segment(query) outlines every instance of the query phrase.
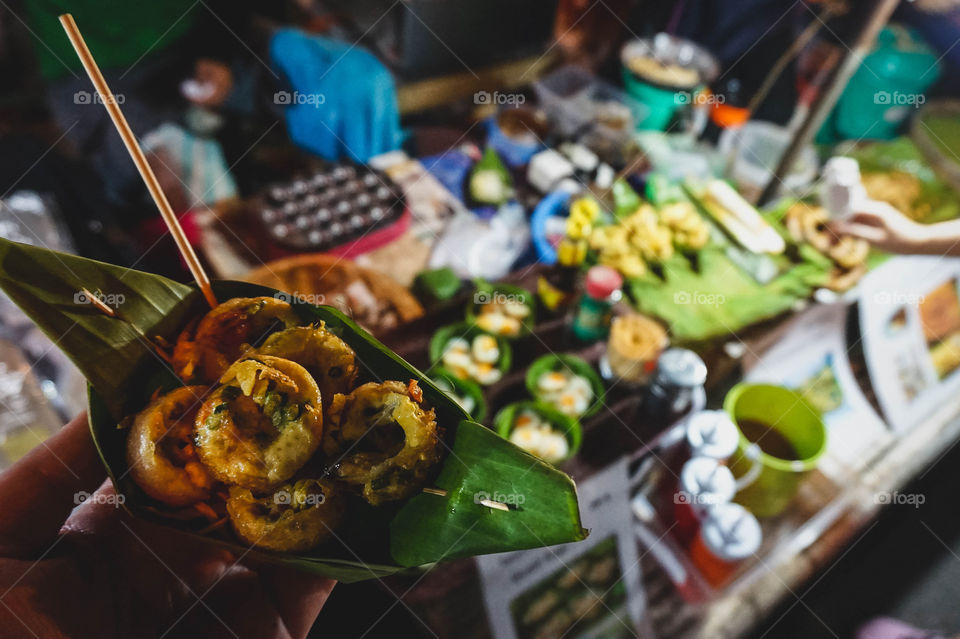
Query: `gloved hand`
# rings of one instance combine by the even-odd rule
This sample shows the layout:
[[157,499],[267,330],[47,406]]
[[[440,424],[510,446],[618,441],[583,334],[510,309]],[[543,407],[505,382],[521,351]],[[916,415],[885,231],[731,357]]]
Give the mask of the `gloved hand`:
[[331,160],[345,156],[355,161],[364,162],[375,155],[398,148],[400,141],[399,119],[395,87],[389,71],[369,52],[359,47],[292,29],[280,29],[273,35],[269,47],[271,63],[288,83],[291,91],[278,91],[274,100],[283,106],[289,136],[297,145]]

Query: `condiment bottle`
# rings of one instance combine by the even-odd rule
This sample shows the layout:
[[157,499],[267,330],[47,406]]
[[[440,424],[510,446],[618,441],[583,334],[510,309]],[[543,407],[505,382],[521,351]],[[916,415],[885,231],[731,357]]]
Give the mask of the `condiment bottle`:
[[726,584],[736,571],[741,561],[753,555],[759,550],[762,540],[762,532],[758,519],[739,504],[725,503],[710,508],[701,522],[700,530],[690,547],[691,559],[708,583],[715,588]]
[[720,460],[727,460],[736,452],[739,445],[739,430],[727,413],[723,411],[702,411],[691,416],[686,425],[686,439],[692,456],[702,456]]
[[581,299],[573,324],[573,333],[576,338],[582,341],[595,341],[603,338],[608,334],[614,304],[619,301],[622,295],[621,288],[623,284],[622,276],[615,270],[606,266],[599,265],[589,268],[585,280],[585,292]]
[[707,369],[701,358],[693,351],[677,348],[672,348],[665,351],[659,358],[652,382],[644,394],[641,410],[641,417],[647,424],[665,428],[673,424],[697,407],[701,407],[705,400],[704,384],[706,380]]
[[572,305],[575,300],[578,289],[578,279],[580,268],[586,256],[587,244],[586,240],[573,240],[569,238],[563,238],[557,248],[557,265],[546,274],[538,277],[538,295],[542,304],[549,312],[559,314]]
[[683,545],[690,544],[699,529],[701,519],[712,507],[730,502],[736,493],[736,481],[730,469],[714,458],[706,457],[694,457],[685,463],[681,471],[677,490],[674,496],[674,508],[675,526],[673,530],[676,537]]

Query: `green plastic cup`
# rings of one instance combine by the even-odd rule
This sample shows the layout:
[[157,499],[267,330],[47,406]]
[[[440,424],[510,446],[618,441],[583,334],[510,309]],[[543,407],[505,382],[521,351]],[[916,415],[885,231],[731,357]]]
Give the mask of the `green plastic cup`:
[[724,400],[724,408],[738,426],[746,420],[757,421],[768,426],[791,445],[796,454],[794,459],[779,458],[765,452],[741,432],[739,450],[729,465],[742,486],[734,499],[758,517],[773,517],[783,512],[797,492],[801,480],[805,474],[816,467],[827,446],[827,434],[821,413],[795,391],[780,386],[742,383],[732,388]]

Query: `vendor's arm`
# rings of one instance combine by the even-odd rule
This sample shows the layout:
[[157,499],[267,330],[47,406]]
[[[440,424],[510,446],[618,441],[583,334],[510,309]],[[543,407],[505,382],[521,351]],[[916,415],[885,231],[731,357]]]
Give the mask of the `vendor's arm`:
[[953,256],[960,256],[960,219],[929,225],[918,223],[905,216],[892,206],[882,203],[876,203],[869,212],[859,212],[842,221],[833,222],[831,229],[839,235],[848,235],[864,239],[876,248],[893,253]]

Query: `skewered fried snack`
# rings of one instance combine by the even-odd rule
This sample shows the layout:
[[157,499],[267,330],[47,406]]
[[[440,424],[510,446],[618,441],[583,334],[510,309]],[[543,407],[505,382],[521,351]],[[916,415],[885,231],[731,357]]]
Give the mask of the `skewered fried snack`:
[[241,356],[247,345],[256,344],[274,330],[294,325],[296,321],[295,313],[288,303],[272,297],[235,298],[218,305],[210,311],[194,326],[182,332],[178,339],[173,352],[173,364],[176,372],[185,382],[213,384],[231,364]]
[[307,462],[320,445],[323,429],[320,391],[310,374],[296,362],[269,356],[246,357],[231,365],[221,379],[221,384],[201,406],[195,421],[194,436],[200,459],[219,481],[259,491],[265,491],[288,479]]
[[358,373],[353,349],[337,336],[328,330],[322,321],[313,326],[289,328],[271,335],[257,351],[260,354],[279,357],[295,361],[304,366],[313,377],[319,387],[324,408],[329,409],[336,394],[348,394],[353,387]]
[[334,530],[342,520],[344,508],[343,497],[333,482],[323,479],[303,479],[284,485],[264,497],[257,497],[248,489],[231,486],[226,505],[233,529],[244,540],[259,547],[277,551],[300,551],[313,547],[331,538]]
[[150,497],[174,507],[186,506],[208,498],[214,480],[200,462],[192,441],[194,418],[208,388],[201,386],[190,386],[176,389],[154,400],[135,417],[127,441],[127,460],[132,478]]
[[829,215],[825,208],[798,202],[787,210],[784,221],[791,236],[796,242],[806,242],[831,259],[837,265],[830,274],[825,287],[842,292],[854,285],[866,272],[865,264],[871,248],[866,241],[848,236],[839,237],[828,228]]
[[348,395],[337,395],[329,412],[331,421],[324,438],[324,451],[334,466],[340,479],[359,488],[364,499],[373,505],[408,497],[421,488],[431,467],[439,460],[439,438],[433,409],[424,411],[420,404],[423,395],[414,380],[408,385],[395,381],[363,384]]

